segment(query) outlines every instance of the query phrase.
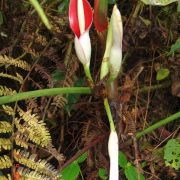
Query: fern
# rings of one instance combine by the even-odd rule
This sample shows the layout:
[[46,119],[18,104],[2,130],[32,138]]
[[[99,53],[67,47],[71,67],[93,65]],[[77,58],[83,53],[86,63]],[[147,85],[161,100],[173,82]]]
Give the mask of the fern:
[[4,110],[6,114],[13,116],[15,113],[14,114],[14,109],[11,107],[6,105],[2,105],[3,109]]
[[30,54],[34,57],[39,57],[40,55],[36,50],[31,47],[25,46],[22,47],[25,52]]
[[10,168],[12,166],[12,162],[10,158],[8,157],[10,156],[5,155],[3,156],[1,156],[0,159],[0,169]]
[[0,73],[0,77],[6,78],[17,81],[18,82],[21,84],[23,84],[23,77],[18,73],[16,73],[16,76],[8,74],[2,73]]
[[36,32],[37,33],[32,34],[35,36],[35,42],[45,47],[48,43],[47,39],[46,38],[46,37]]
[[10,139],[8,138],[0,138],[0,151],[2,151],[2,149],[6,150],[10,150],[12,147],[12,143]]
[[59,96],[55,96],[53,99],[53,102],[50,104],[53,105],[59,108],[60,109],[64,107],[65,105],[66,103],[67,105],[67,100],[64,96],[63,98],[63,95],[57,95]]
[[0,133],[8,133],[12,132],[12,127],[10,123],[5,121],[0,121]]
[[13,66],[21,68],[27,71],[30,71],[31,66],[26,62],[18,59],[15,59],[11,57],[9,57],[5,55],[4,56],[0,55],[0,64],[5,65],[13,65]]
[[33,171],[27,168],[19,167],[17,170],[18,174],[19,173],[21,180],[43,180],[41,179],[45,180],[49,180],[53,178],[48,177],[50,176],[43,175],[37,172],[38,171]]
[[[49,133],[49,132],[45,126],[45,123],[43,121],[39,121],[38,118],[38,116],[34,114],[31,114],[31,111],[24,112],[24,111],[19,108],[19,114],[21,118],[28,124],[27,128],[26,128],[22,131],[27,130],[29,132],[28,137],[29,135],[29,139],[37,144],[41,145],[43,147],[47,146],[51,141],[51,137]],[[17,123],[16,123],[17,127],[20,131],[21,131],[23,127],[18,127]],[[21,119],[16,119],[16,122],[18,122],[20,126],[20,122]],[[22,133],[24,133],[23,131]]]
[[16,91],[11,89],[12,88],[8,88],[5,86],[0,86],[0,96],[4,95],[4,96],[8,95],[12,95],[18,93]]
[[39,73],[43,79],[47,80],[48,82],[47,86],[49,87],[53,87],[53,82],[52,78],[50,74],[45,67],[42,66],[38,64],[35,66],[35,71]]
[[55,170],[53,166],[46,162],[48,161],[44,160],[41,160],[35,161],[37,155],[35,154],[30,155],[29,152],[22,150],[14,150],[14,152],[13,152],[15,160],[20,163],[38,172],[47,176],[50,176],[51,178],[55,178],[59,176],[58,173],[59,175],[58,171]]
[[29,137],[24,134],[16,133],[16,136],[14,137],[16,144],[17,145],[26,149],[28,149],[28,143]]
[[17,170],[18,174],[19,173],[21,180],[43,180],[41,179],[46,180],[50,180],[53,178],[48,177],[50,176],[43,175],[37,172],[38,171],[33,171],[27,168],[19,167]]
[[12,180],[11,176],[12,175],[8,174],[5,176],[1,176],[0,174],[0,180]]

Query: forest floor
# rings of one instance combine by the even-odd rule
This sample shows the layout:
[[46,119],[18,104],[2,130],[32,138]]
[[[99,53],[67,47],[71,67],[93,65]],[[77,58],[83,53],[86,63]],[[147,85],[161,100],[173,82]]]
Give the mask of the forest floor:
[[[129,162],[134,164],[137,159],[142,166],[140,170],[148,180],[163,179],[178,179],[178,171],[170,167],[166,166],[163,157],[163,148],[169,139],[179,137],[178,119],[170,123],[137,140],[137,150],[134,143],[127,143],[128,139],[132,138],[131,134],[135,134],[141,131],[160,120],[180,111],[180,62],[179,51],[173,52],[172,46],[179,39],[177,4],[173,3],[164,7],[142,5],[137,1],[123,1],[117,4],[122,16],[124,33],[123,40],[123,59],[122,68],[116,83],[117,83],[118,93],[117,100],[120,106],[117,110],[119,115],[115,122],[120,142],[120,149],[126,156]],[[28,72],[16,68],[0,67],[0,71],[15,75],[17,72],[25,79],[21,85],[17,82],[0,77],[0,85],[19,91],[26,91],[57,87],[88,86],[86,81],[82,66],[77,58],[74,48],[74,36],[69,26],[68,15],[67,9],[63,9],[58,2],[52,1],[44,4],[43,7],[52,26],[52,30],[48,31],[39,18],[33,7],[24,1],[14,0],[13,2],[1,0],[1,10],[0,41],[0,56],[20,59],[31,64],[31,68]],[[81,170],[85,179],[99,179],[98,174],[98,170],[103,167],[108,173],[109,165],[109,160],[107,146],[109,131],[109,126],[102,100],[99,96],[93,95],[62,95],[29,99],[18,103],[25,110],[30,110],[44,120],[50,132],[54,147],[66,158],[59,165],[48,153],[39,148],[31,149],[32,153],[37,153],[39,158],[47,158],[56,168],[65,167],[82,153],[88,151],[87,160],[81,164]],[[99,34],[91,27],[90,34],[92,46],[91,67],[91,71],[97,85],[99,82],[99,71],[101,64],[104,51],[104,46]],[[120,176],[125,179],[124,171],[120,169]],[[109,14],[111,14],[113,5],[109,5]]]

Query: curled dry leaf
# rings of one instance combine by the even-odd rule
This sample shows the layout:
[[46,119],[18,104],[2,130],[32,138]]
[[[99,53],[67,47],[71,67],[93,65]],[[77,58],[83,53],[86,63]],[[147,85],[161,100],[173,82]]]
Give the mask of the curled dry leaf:
[[174,96],[180,97],[180,80],[177,80],[173,82],[171,87],[171,91]]

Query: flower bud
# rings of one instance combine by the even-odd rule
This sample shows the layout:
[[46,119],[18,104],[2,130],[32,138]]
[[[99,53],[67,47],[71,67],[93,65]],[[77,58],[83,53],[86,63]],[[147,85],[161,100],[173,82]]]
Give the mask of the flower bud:
[[109,138],[108,146],[108,150],[110,159],[110,171],[109,180],[118,180],[119,178],[118,160],[118,151],[119,153],[118,148],[119,150],[118,145],[118,137],[116,131],[111,131]]

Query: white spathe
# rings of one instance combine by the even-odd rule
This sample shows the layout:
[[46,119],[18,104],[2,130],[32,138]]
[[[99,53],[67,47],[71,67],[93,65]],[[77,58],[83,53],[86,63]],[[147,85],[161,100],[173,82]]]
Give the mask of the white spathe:
[[89,66],[90,62],[91,54],[91,44],[89,34],[89,30],[86,31],[82,34],[81,34],[79,38],[76,35],[74,41],[76,53],[78,57],[78,58],[83,65]]
[[121,67],[122,59],[122,46],[123,30],[122,21],[120,12],[115,4],[114,6],[111,18],[112,34],[112,39],[113,39],[112,43],[112,47],[111,47],[109,60],[110,66],[110,75],[112,79],[115,79],[117,77]]
[[119,150],[118,143],[118,137],[116,131],[111,131],[109,138],[108,145],[108,149],[110,160],[110,171],[109,180],[117,180],[119,179],[119,175],[118,160],[118,154]]
[[123,33],[123,29],[121,16],[120,12],[117,7],[118,6],[114,5],[112,14],[111,18],[112,26],[113,44],[114,45],[118,46],[118,47],[122,48],[122,43]]
[[118,75],[121,67],[122,59],[122,49],[119,47],[114,45],[111,47],[110,56],[109,62],[110,64],[110,75],[112,79],[115,79]]
[[78,21],[80,32],[80,34],[83,34],[85,30],[85,19],[84,10],[83,1],[82,0],[78,0],[77,4],[78,2],[77,10],[78,8]]

